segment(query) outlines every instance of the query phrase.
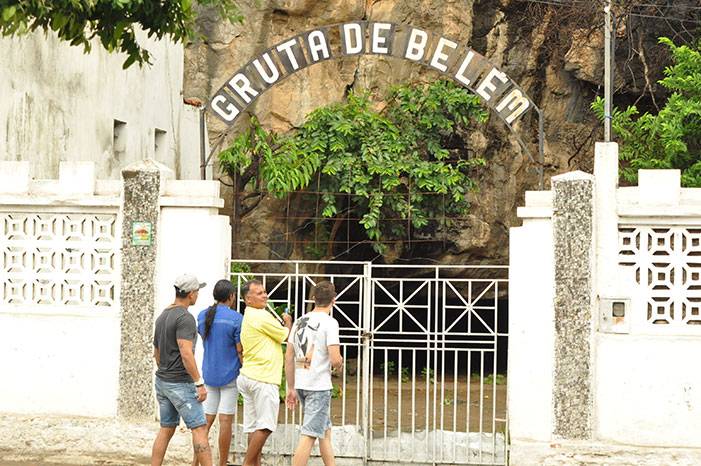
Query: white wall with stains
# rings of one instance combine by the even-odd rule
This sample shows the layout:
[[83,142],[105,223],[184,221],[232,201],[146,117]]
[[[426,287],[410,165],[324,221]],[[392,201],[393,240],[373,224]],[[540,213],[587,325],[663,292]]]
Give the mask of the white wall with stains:
[[[121,168],[135,161],[153,158],[173,169],[179,179],[200,179],[200,148],[199,109],[183,103],[183,46],[169,41],[154,41],[143,37],[141,43],[152,55],[152,65],[134,65],[123,71],[124,54],[109,54],[96,43],[87,55],[81,47],[71,47],[51,33],[36,32],[26,36],[0,39],[0,161],[30,161],[32,178],[57,178],[59,161],[95,161],[96,176],[101,179],[119,179]],[[115,136],[115,127],[122,123],[122,133]]]

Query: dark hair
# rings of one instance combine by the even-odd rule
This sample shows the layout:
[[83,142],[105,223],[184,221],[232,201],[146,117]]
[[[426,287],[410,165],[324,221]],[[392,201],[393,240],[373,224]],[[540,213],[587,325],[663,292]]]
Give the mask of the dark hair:
[[244,300],[246,296],[250,290],[251,286],[254,285],[258,285],[262,287],[263,285],[261,281],[254,279],[246,282],[241,289],[241,295]]
[[208,308],[205,318],[203,338],[206,340],[209,334],[216,314],[217,304],[227,301],[235,292],[234,285],[228,280],[219,280],[215,285],[213,291],[213,296],[215,300],[214,304]]
[[322,281],[315,285],[312,290],[311,294],[313,298],[316,305],[321,306],[326,306],[330,305],[333,300],[336,296],[336,292],[334,284],[328,281]]
[[184,299],[187,298],[190,293],[191,292],[187,292],[180,290],[178,287],[174,286],[175,290],[176,298],[180,299]]

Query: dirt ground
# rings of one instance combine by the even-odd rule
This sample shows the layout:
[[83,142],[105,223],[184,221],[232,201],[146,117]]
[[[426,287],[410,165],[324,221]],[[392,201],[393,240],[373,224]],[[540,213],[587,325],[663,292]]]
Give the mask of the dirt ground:
[[[506,384],[499,378],[499,384],[485,383],[480,384],[479,379],[473,376],[468,388],[467,375],[459,376],[457,381],[452,377],[446,376],[443,392],[439,383],[429,380],[428,387],[425,378],[416,381],[413,390],[411,381],[404,381],[400,384],[396,375],[385,384],[383,377],[376,377],[373,385],[372,396],[372,424],[374,436],[383,435],[387,419],[387,432],[396,431],[401,422],[401,431],[412,432],[412,424],[415,431],[440,429],[466,432],[469,423],[469,432],[504,432],[506,415]],[[346,380],[346,388],[342,395],[332,400],[332,425],[360,425],[359,415],[362,411],[362,395],[360,401],[357,376],[348,376]],[[290,415],[281,410],[279,422],[290,422]],[[342,380],[334,378],[334,384],[340,386]],[[493,411],[497,420],[493,424],[492,419]],[[401,386],[401,401],[399,395]],[[480,405],[482,416],[480,420]]]
[[[151,444],[158,428],[157,421],[128,424],[116,419],[103,419],[2,415],[0,419],[0,466],[63,466],[80,465],[125,466],[148,464]],[[446,376],[443,392],[440,385],[430,381],[427,389],[425,379],[416,382],[413,391],[411,382],[402,382],[400,403],[400,384],[396,375],[385,384],[383,377],[375,377],[372,393],[372,434],[375,439],[385,436],[385,419],[387,435],[397,430],[400,425],[403,432],[417,432],[436,429],[464,431],[490,433],[494,430],[504,432],[505,422],[501,421],[491,424],[494,407],[497,419],[506,419],[506,386],[501,379],[499,384],[484,383],[480,386],[479,380],[473,377],[468,386],[467,375],[460,376],[457,381]],[[360,426],[359,414],[362,410],[362,399],[358,400],[358,379],[354,376],[347,376],[345,391],[332,401],[332,421],[335,426],[348,425]],[[190,434],[185,428],[177,431],[169,449],[169,464],[186,464],[191,454]],[[299,422],[299,409],[294,415],[281,405],[279,423]],[[340,385],[342,379],[334,378],[334,384]],[[483,422],[480,426],[480,405]]]

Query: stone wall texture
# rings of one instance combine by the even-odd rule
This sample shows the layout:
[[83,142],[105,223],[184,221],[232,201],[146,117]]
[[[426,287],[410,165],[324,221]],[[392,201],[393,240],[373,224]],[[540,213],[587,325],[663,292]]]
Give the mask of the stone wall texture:
[[[153,390],[153,334],[155,299],[155,284],[157,240],[157,228],[160,208],[159,199],[161,175],[157,167],[143,167],[123,169],[123,212],[121,268],[122,273],[121,292],[121,334],[118,413],[122,417],[133,419],[154,419],[155,405]],[[149,245],[132,245],[132,222],[151,222],[153,242]]]
[[590,439],[592,434],[592,410],[593,404],[591,359],[593,330],[592,325],[594,253],[593,241],[594,215],[594,176],[581,172],[575,172],[553,178],[553,220],[555,272],[555,295],[554,299],[555,323],[555,367],[553,379],[554,435],[567,439]]

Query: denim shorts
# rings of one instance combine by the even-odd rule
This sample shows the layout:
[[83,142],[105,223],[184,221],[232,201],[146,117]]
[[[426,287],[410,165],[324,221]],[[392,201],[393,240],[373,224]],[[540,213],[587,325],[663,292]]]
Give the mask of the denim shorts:
[[303,421],[300,433],[307,436],[319,438],[325,437],[325,432],[332,427],[330,416],[331,390],[314,391],[301,389],[297,389],[296,391],[302,407],[303,413]]
[[163,427],[177,427],[181,416],[188,428],[193,429],[207,424],[206,421],[203,408],[202,403],[197,400],[197,393],[194,383],[188,382],[166,382],[156,376],[155,381],[156,396],[159,404],[160,416],[160,425]]

